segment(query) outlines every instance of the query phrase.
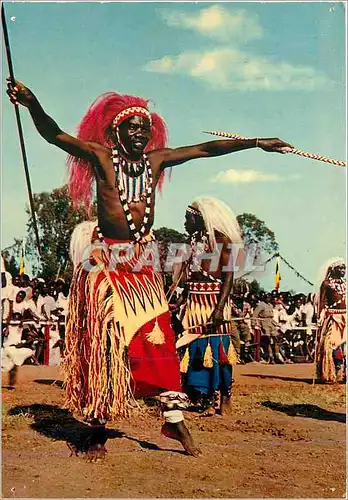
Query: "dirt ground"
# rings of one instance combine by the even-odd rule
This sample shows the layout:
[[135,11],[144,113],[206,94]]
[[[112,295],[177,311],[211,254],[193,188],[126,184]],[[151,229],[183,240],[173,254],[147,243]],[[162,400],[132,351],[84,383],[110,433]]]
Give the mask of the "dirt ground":
[[234,413],[230,416],[201,417],[193,413],[186,413],[186,422],[204,454],[199,459],[185,455],[178,443],[160,435],[161,420],[157,407],[141,402],[141,411],[137,410],[132,418],[110,426],[110,437],[107,445],[108,453],[104,463],[90,463],[81,457],[71,457],[67,442],[74,442],[85,430],[85,426],[62,408],[63,394],[60,383],[53,383],[59,377],[56,368],[25,366],[20,369],[18,384],[15,390],[6,389],[7,378],[3,378],[2,481],[2,496],[6,498],[171,498],[345,498],[345,420],[345,386],[312,385],[313,365],[303,364],[267,366],[254,363],[236,367],[234,391]]

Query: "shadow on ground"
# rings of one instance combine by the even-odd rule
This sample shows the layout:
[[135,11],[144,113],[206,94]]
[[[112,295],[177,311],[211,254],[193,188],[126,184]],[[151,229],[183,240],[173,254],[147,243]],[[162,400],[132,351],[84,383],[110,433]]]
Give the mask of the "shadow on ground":
[[309,384],[313,384],[313,379],[305,378],[301,378],[282,376],[271,375],[251,374],[242,374],[243,377],[251,377],[263,379],[272,379],[288,381],[293,382],[300,382]]
[[34,382],[43,385],[54,385],[62,389],[63,387],[63,383],[61,380],[45,379],[35,379]]
[[261,405],[265,407],[279,412],[285,413],[290,416],[297,416],[316,419],[321,420],[330,421],[334,421],[342,423],[346,423],[346,415],[343,413],[326,410],[316,405],[308,404],[285,404],[269,401],[264,401]]
[[[57,441],[65,441],[69,449],[83,453],[87,450],[85,448],[91,433],[90,426],[74,418],[72,414],[69,410],[61,408],[55,405],[38,404],[17,406],[11,409],[8,413],[9,416],[23,415],[34,420],[30,427],[37,432],[47,437]],[[118,438],[122,438],[137,442],[142,449],[161,451],[169,451],[181,454],[187,454],[182,450],[171,449],[171,450],[161,448],[156,444],[130,436],[119,430],[106,428],[106,432],[107,440]]]
[[[42,385],[56,386],[61,389],[64,389],[64,385],[63,381],[59,380],[51,379],[36,379],[32,382]],[[159,407],[160,405],[159,398],[153,397],[145,397],[140,399],[147,407],[152,408]]]

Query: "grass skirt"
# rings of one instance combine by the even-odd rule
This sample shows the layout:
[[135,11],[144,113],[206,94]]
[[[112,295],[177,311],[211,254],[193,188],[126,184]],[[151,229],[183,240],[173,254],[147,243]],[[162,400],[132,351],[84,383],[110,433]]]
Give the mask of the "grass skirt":
[[328,310],[318,334],[319,335],[316,353],[316,371],[318,379],[325,382],[336,382],[337,380],[336,368],[342,364],[343,358],[345,356],[346,334],[346,315],[345,311],[335,310]]
[[107,249],[99,249],[92,252],[92,262],[100,267],[88,272],[81,263],[75,270],[71,287],[66,332],[66,348],[65,357],[62,367],[65,379],[66,405],[69,409],[83,415],[87,418],[110,419],[127,416],[134,403],[134,393],[149,392],[153,394],[161,389],[180,390],[179,361],[175,350],[174,335],[170,325],[168,307],[164,292],[161,275],[149,267],[144,267],[138,272],[134,272],[129,262],[119,264],[109,270],[110,256]]

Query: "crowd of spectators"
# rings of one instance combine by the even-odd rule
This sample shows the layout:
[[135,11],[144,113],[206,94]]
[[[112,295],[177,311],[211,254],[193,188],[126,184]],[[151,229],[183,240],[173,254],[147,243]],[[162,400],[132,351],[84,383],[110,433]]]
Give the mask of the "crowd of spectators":
[[36,364],[59,365],[63,355],[65,329],[65,320],[68,307],[69,283],[61,279],[54,280],[50,279],[36,278],[31,279],[25,274],[13,277],[7,272],[2,272],[1,301],[2,341],[2,370],[10,371],[13,366],[18,366],[24,363],[31,364]]
[[[15,365],[26,363],[56,365],[60,363],[64,353],[65,321],[67,313],[70,282],[60,279],[29,278],[26,274],[13,277],[7,272],[2,272],[1,314],[2,318],[2,370],[9,371]],[[240,363],[255,361],[266,363],[290,363],[297,359],[304,361],[313,361],[315,326],[316,319],[312,296],[308,295],[274,291],[270,293],[261,292],[257,295],[251,293],[231,295],[232,311],[232,336]],[[180,311],[177,306],[180,289],[171,301],[173,324],[175,331],[180,323]]]
[[[316,318],[313,295],[295,294],[288,292],[279,292],[275,290],[270,293],[262,292],[256,295],[251,293],[241,294],[235,294],[231,295],[232,313],[231,327],[232,331],[232,338],[241,364],[254,361],[273,364],[277,363],[312,362],[314,357]],[[173,323],[176,325],[181,316],[180,309],[174,306],[177,301],[180,303],[179,297],[181,290],[173,299],[171,303],[174,318]]]
[[251,329],[253,333],[253,338],[257,337],[260,349],[260,361],[270,363],[290,363],[296,360],[312,362],[314,358],[316,316],[315,312],[313,295],[297,294],[293,295],[289,292],[281,293],[274,291],[270,293],[263,293],[256,297],[249,298],[248,302],[251,307]]

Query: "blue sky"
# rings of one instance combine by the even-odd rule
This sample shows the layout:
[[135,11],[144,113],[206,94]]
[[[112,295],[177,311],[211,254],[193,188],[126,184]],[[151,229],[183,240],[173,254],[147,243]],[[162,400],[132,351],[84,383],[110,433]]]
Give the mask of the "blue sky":
[[[212,138],[203,134],[202,130],[222,130],[252,137],[279,137],[301,149],[339,159],[346,158],[345,16],[343,3],[322,2],[276,3],[233,2],[229,3],[5,3],[16,77],[33,90],[46,110],[64,130],[72,134],[90,104],[101,93],[111,90],[138,95],[152,99],[156,110],[165,118],[169,131],[169,145],[173,147],[203,142]],[[248,150],[220,158],[197,160],[175,168],[157,203],[156,227],[164,225],[182,231],[185,208],[195,197],[205,195],[214,196],[228,203],[236,214],[249,211],[262,219],[275,233],[283,256],[311,281],[315,280],[320,266],[330,257],[345,254],[345,215],[346,169],[291,155],[268,154],[260,150]],[[24,211],[27,196],[13,110],[7,99],[3,82],[2,145],[2,247],[10,245],[14,237],[24,237],[26,218]],[[46,143],[37,133],[25,109],[21,113],[34,192],[49,191],[66,181],[65,154]],[[308,286],[282,265],[282,288],[310,291]],[[261,280],[266,287],[272,287],[274,270],[272,265]],[[3,58],[3,75],[7,74],[6,62]]]

